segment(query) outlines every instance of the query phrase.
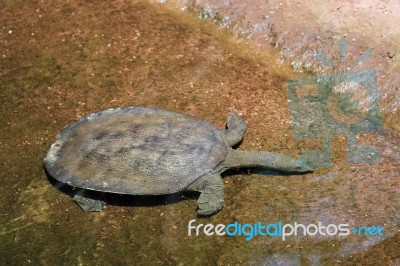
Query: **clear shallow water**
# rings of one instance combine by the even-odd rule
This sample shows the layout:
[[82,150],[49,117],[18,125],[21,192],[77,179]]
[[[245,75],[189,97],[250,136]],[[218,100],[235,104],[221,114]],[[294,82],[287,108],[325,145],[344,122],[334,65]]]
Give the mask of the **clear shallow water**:
[[[224,1],[217,0],[194,1],[178,0],[174,1],[158,1],[183,10],[194,10],[200,19],[210,20],[220,27],[227,29],[236,34],[262,53],[271,45],[279,50],[279,62],[292,65],[295,72],[305,72],[312,71],[318,74],[325,74],[339,71],[355,71],[361,69],[373,69],[377,71],[380,95],[381,109],[387,114],[385,118],[390,126],[398,130],[399,118],[399,95],[398,87],[399,77],[398,72],[399,66],[396,54],[399,49],[398,40],[400,32],[398,25],[400,4],[396,1],[366,1],[362,0],[352,1],[303,1]],[[342,55],[339,49],[338,42],[345,37],[349,43]],[[330,62],[326,65],[316,58],[318,53],[323,54]],[[364,57],[361,65],[354,64],[367,51],[370,56]]]
[[[63,127],[84,114],[104,108],[127,106],[158,106],[203,117],[222,129],[230,108],[236,109],[248,122],[249,127],[240,150],[268,150],[296,156],[304,151],[321,147],[320,141],[294,140],[291,128],[286,80],[303,76],[278,63],[280,53],[273,51],[257,54],[247,46],[207,22],[200,22],[191,15],[171,10],[162,5],[117,1],[107,5],[73,2],[25,3],[5,2],[1,7],[2,28],[0,37],[1,129],[2,167],[0,193],[0,258],[2,263],[31,264],[73,264],[90,265],[118,263],[123,264],[287,264],[380,263],[397,264],[399,256],[399,162],[398,133],[383,113],[382,132],[360,136],[360,143],[375,145],[382,155],[379,165],[349,164],[346,159],[346,138],[337,136],[332,143],[332,167],[301,176],[283,176],[272,172],[231,171],[225,175],[225,208],[210,218],[196,217],[196,195],[181,194],[158,197],[135,197],[108,195],[109,207],[100,213],[84,213],[70,198],[71,189],[57,185],[46,177],[42,161],[48,148]],[[257,236],[248,242],[244,237],[188,236],[188,222],[195,218],[197,223],[228,224],[236,221],[240,223],[314,223],[319,222],[337,224],[345,222],[352,226],[367,225],[380,225],[384,227],[385,237],[348,236],[344,237],[289,237],[286,242],[278,238]]]

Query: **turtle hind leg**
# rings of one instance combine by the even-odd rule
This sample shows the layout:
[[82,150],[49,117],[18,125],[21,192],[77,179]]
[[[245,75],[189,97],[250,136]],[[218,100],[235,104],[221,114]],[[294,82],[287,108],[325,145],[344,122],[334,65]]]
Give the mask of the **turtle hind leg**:
[[199,197],[197,202],[198,206],[198,210],[197,211],[199,215],[206,216],[212,215],[222,209],[224,204],[224,185],[221,176],[218,174],[211,174],[203,177],[198,180],[187,189],[190,190],[198,191],[201,193]]
[[87,197],[85,194],[84,190],[79,190],[74,196],[73,198],[76,203],[86,212],[98,212],[102,210],[105,206],[106,205],[104,201],[99,200]]
[[228,116],[227,127],[225,131],[225,138],[227,142],[231,147],[239,143],[243,138],[245,132],[247,128],[246,122],[239,116],[235,113],[234,112],[230,112]]

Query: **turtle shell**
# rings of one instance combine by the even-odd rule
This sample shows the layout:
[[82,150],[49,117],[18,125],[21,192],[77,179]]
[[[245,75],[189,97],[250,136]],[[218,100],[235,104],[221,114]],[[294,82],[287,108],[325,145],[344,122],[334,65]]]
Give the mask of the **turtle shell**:
[[67,127],[60,133],[48,152],[44,161],[48,173],[57,180],[75,187],[107,192],[138,195],[163,194],[173,193],[183,190],[203,175],[211,172],[225,159],[228,152],[228,148],[221,131],[206,121],[187,115],[156,108],[132,107],[105,110],[87,115]]

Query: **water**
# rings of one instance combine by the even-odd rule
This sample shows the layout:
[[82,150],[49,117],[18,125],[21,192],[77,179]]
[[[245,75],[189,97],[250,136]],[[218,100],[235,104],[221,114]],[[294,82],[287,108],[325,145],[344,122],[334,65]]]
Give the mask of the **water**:
[[[286,80],[304,76],[279,62],[283,51],[266,48],[260,53],[207,21],[199,21],[195,15],[170,9],[164,5],[132,1],[97,4],[86,2],[23,3],[10,1],[1,4],[0,65],[1,136],[0,141],[2,170],[0,174],[0,260],[2,264],[70,264],[88,265],[119,264],[259,264],[286,265],[306,264],[399,263],[399,181],[399,156],[397,120],[393,107],[394,97],[382,102],[383,128],[381,132],[360,134],[358,142],[377,146],[382,157],[379,164],[349,164],[346,158],[346,137],[335,137],[332,142],[332,166],[307,175],[282,175],[266,171],[231,171],[224,175],[225,189],[225,208],[211,218],[196,217],[196,196],[187,193],[154,197],[141,197],[108,195],[109,206],[100,213],[85,213],[70,199],[71,190],[48,179],[43,168],[42,160],[58,132],[70,122],[89,112],[112,107],[135,106],[156,106],[200,116],[223,129],[228,112],[232,108],[245,118],[249,126],[240,150],[267,150],[297,156],[304,151],[321,147],[321,141],[294,139],[291,126]],[[384,227],[384,237],[361,236],[329,237],[289,237],[285,242],[277,237],[255,237],[248,242],[244,237],[188,236],[188,222],[195,218],[197,223],[228,224],[236,221],[242,223],[315,223],[319,221],[325,224],[379,225]]]

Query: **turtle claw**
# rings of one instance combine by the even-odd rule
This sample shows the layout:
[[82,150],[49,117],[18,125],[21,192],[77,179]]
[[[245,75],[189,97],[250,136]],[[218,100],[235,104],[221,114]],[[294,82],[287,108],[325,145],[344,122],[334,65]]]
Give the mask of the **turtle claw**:
[[201,193],[197,201],[198,207],[197,211],[199,215],[204,216],[208,216],[213,214],[217,212],[223,208],[224,202],[224,185],[221,176],[218,174],[210,174],[202,177],[190,186],[188,190],[194,191],[198,191]]
[[224,204],[223,195],[223,191],[222,189],[218,191],[208,191],[201,193],[201,194],[197,202],[198,206],[198,208],[197,212],[199,215],[206,216],[212,215],[222,209]]
[[105,208],[105,202],[100,200],[97,200],[85,197],[81,195],[77,194],[78,195],[74,195],[74,201],[86,212],[98,212]]

